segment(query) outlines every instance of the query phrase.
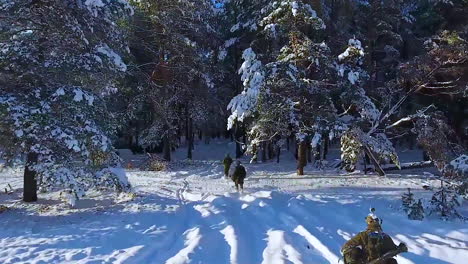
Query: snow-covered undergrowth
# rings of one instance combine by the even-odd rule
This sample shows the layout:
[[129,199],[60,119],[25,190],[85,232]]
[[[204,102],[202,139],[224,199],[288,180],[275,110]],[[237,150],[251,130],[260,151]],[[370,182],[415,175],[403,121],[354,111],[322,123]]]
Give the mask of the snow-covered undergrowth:
[[[0,214],[0,263],[153,263],[157,264],[208,263],[266,264],[287,263],[322,264],[339,262],[341,245],[350,237],[365,228],[364,218],[371,206],[377,208],[378,215],[383,218],[383,228],[397,242],[406,242],[410,251],[398,257],[399,263],[431,264],[448,263],[463,264],[468,257],[468,224],[461,222],[446,222],[430,217],[421,222],[408,220],[404,212],[399,209],[401,203],[400,198],[406,187],[412,187],[417,197],[427,197],[431,194],[421,189],[422,185],[432,185],[437,183],[422,174],[392,175],[386,177],[354,175],[341,175],[335,171],[309,171],[305,177],[294,177],[294,166],[292,162],[246,165],[250,176],[246,182],[245,194],[235,194],[232,183],[222,177],[222,168],[218,161],[194,161],[169,172],[148,172],[133,170],[128,173],[135,195],[114,195],[96,192],[89,194],[88,198],[78,202],[76,208],[70,208],[58,200],[59,193],[40,194],[40,202],[32,204],[25,204],[20,201],[22,179],[19,171],[1,171],[0,176],[0,188],[10,183],[16,191],[11,194],[0,194],[0,203],[9,206],[8,210]],[[466,203],[461,212],[467,213]]]

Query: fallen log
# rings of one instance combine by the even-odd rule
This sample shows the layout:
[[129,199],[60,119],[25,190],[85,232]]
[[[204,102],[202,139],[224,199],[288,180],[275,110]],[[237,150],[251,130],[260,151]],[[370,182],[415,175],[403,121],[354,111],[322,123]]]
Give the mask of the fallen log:
[[[426,168],[434,166],[432,161],[421,161],[419,162],[413,162],[401,163],[400,165],[401,169],[407,169]],[[399,168],[394,164],[384,164],[386,165],[381,165],[382,169],[386,171],[399,170]]]

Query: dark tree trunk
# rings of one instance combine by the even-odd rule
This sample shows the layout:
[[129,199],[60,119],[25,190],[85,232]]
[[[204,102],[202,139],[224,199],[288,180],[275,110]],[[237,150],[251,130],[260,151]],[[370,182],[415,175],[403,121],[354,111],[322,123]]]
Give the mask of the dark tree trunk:
[[290,143],[290,142],[289,135],[286,140],[286,148],[288,152],[290,149],[290,145],[289,147]]
[[327,133],[323,141],[323,149],[322,147],[323,153],[323,160],[326,160],[327,158],[328,150],[330,142],[329,137],[329,136]]
[[304,168],[307,164],[307,144],[305,141],[301,141],[303,142],[298,143],[298,151],[297,170],[297,174],[300,175],[304,175]]
[[430,161],[430,158],[427,152],[428,151],[423,150],[422,155],[423,161]]
[[36,177],[37,173],[33,170],[33,166],[37,164],[38,158],[38,154],[33,152],[29,152],[27,156],[26,164],[24,172],[24,186],[23,201],[28,202],[32,202],[37,201],[37,181]]
[[364,172],[365,176],[367,173],[367,163],[368,165],[367,161],[367,157],[368,158],[366,153],[364,151],[363,153],[363,158]]
[[381,176],[385,176],[385,172],[384,171],[380,165],[379,162],[373,154],[371,150],[367,147],[364,147],[364,149],[365,153],[369,156],[370,160],[374,166],[375,167],[375,171]]
[[242,132],[243,142],[245,146],[247,143],[247,136],[245,131],[246,131],[245,125],[243,123],[242,128]]
[[171,152],[170,139],[169,135],[166,134],[163,139],[163,159],[167,161],[171,161]]
[[[193,152],[194,148],[195,150],[194,145],[196,135],[195,133],[192,133],[190,145]],[[193,123],[192,125],[192,130],[193,128]]]
[[308,142],[307,144],[307,161],[310,163],[312,163],[312,147]]
[[269,159],[273,159],[275,155],[275,152],[273,147],[273,143],[271,141],[268,143]]
[[297,145],[296,144],[294,151],[294,156],[296,160],[298,160],[299,154],[298,153],[298,149],[299,149]]
[[321,144],[317,144],[316,148],[315,157],[314,157],[316,161],[320,160],[321,158]]
[[194,133],[192,132],[193,128],[193,122],[191,118],[188,118],[187,125],[187,159],[192,159],[193,141],[194,137]]
[[236,123],[235,128],[234,136],[236,143],[236,157],[237,159],[241,157],[242,157],[243,153],[241,148],[240,139],[240,129],[238,125]]
[[261,145],[262,156],[261,158],[262,162],[266,162],[266,157],[267,159],[266,152],[266,142],[262,142]]
[[236,141],[236,158],[241,158],[242,156],[242,151],[240,143]]
[[277,148],[276,159],[277,157],[277,163],[281,162],[280,161],[281,148],[279,146],[275,147]]
[[210,142],[210,138],[211,138],[210,134],[206,131],[202,132],[204,133],[203,137],[204,139],[204,143],[208,145]]

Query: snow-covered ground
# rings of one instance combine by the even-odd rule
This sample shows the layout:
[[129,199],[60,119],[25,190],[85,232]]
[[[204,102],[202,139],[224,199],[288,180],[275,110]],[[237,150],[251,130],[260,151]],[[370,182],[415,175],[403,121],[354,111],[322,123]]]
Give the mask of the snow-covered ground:
[[[314,264],[337,263],[340,257],[340,248],[347,239],[365,228],[364,218],[371,206],[377,208],[377,213],[384,220],[383,227],[396,243],[405,242],[410,250],[398,257],[399,263],[434,264],[450,263],[463,264],[468,258],[468,224],[459,221],[445,222],[431,217],[421,222],[408,220],[400,209],[400,195],[409,187],[414,189],[415,196],[427,198],[430,194],[422,189],[422,185],[434,185],[438,183],[423,169],[391,174],[386,177],[356,174],[348,175],[332,169],[323,171],[308,167],[304,177],[295,176],[295,165],[291,153],[284,153],[281,163],[246,164],[248,175],[245,194],[235,194],[233,184],[222,177],[221,159],[228,150],[233,150],[232,142],[214,141],[209,145],[199,143],[194,152],[194,162],[179,162],[168,172],[148,172],[135,169],[128,170],[129,181],[133,184],[135,195],[125,194],[118,196],[106,193],[92,192],[73,209],[59,200],[59,192],[40,194],[40,201],[32,204],[21,203],[21,170],[3,170],[0,174],[0,189],[4,189],[8,183],[16,190],[11,194],[0,194],[0,203],[10,208],[0,215],[0,263],[153,263],[158,264],[205,263],[209,264],[234,263],[240,264],[295,263]],[[143,157],[123,155],[127,163],[141,161]],[[182,148],[175,153],[175,160],[182,160],[186,152]],[[468,211],[466,203],[462,209],[466,216]]]

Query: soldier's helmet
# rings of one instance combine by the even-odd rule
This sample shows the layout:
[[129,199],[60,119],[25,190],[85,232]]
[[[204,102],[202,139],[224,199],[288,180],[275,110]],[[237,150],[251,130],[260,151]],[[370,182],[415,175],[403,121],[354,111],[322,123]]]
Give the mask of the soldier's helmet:
[[375,208],[371,208],[370,211],[370,212],[366,218],[365,219],[367,224],[370,229],[381,229],[381,225],[382,221],[375,213]]

